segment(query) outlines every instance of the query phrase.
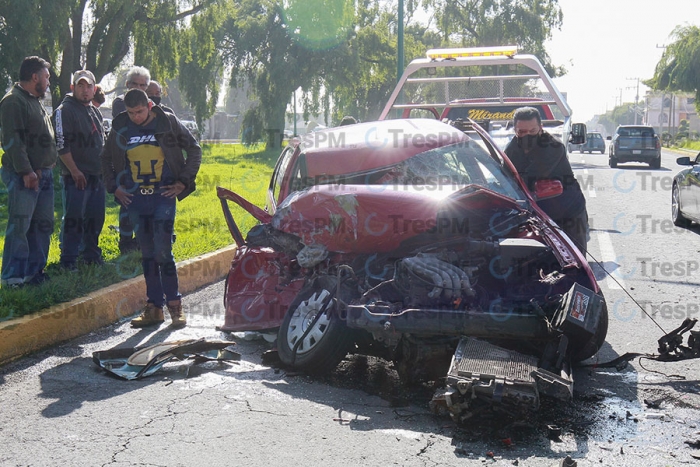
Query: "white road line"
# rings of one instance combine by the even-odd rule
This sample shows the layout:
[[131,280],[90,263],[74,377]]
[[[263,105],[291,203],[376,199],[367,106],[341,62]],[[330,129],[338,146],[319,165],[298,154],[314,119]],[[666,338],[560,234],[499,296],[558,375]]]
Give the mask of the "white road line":
[[622,278],[619,273],[619,269],[622,265],[617,264],[617,257],[615,253],[609,233],[605,232],[598,232],[598,241],[600,249],[600,259],[603,265],[611,274],[616,279],[614,280],[608,275],[606,279],[606,284],[608,289],[626,289],[626,286]]

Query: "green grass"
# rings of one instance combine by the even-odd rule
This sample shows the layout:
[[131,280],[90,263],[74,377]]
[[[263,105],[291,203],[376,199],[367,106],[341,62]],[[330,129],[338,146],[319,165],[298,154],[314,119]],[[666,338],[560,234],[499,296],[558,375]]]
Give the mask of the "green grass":
[[700,151],[700,141],[685,141],[683,145],[681,147],[685,148],[686,149],[690,149]]
[[[203,145],[202,163],[197,179],[197,190],[178,204],[175,225],[176,240],[172,250],[177,262],[219,249],[233,243],[221,210],[221,205],[216,193],[216,187],[221,186],[236,192],[258,206],[264,207],[266,191],[274,165],[279,154],[278,150],[266,151],[261,147],[247,148],[241,145]],[[55,206],[55,231],[52,238],[46,271],[51,280],[39,286],[33,286],[15,290],[0,288],[0,321],[35,312],[56,304],[69,301],[101,288],[142,274],[138,253],[120,256],[118,248],[118,234],[108,226],[117,226],[118,208],[111,194],[107,196],[106,220],[100,239],[100,244],[106,264],[101,267],[81,265],[77,273],[68,273],[57,267],[60,255],[58,237],[62,212],[60,185],[56,177]],[[255,219],[236,205],[229,203],[233,215],[242,231],[247,232],[255,223]],[[7,195],[4,185],[0,184],[0,252],[4,245],[4,237],[7,221],[6,201]]]

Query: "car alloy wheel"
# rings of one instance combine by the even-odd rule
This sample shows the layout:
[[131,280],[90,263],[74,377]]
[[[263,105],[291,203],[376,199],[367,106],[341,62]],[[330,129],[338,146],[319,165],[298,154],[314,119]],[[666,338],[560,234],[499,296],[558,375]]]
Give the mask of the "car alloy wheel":
[[680,191],[678,186],[675,182],[672,189],[672,220],[674,224],[679,227],[686,227],[690,224],[689,220],[684,217],[681,211],[680,195]]

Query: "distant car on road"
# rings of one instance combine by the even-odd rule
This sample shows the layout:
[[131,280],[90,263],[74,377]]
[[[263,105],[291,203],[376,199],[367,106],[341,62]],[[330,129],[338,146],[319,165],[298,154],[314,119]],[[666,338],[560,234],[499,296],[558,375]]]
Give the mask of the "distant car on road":
[[568,147],[570,154],[576,150],[577,150],[581,153],[588,152],[589,154],[595,151],[598,151],[602,154],[604,154],[606,150],[606,143],[601,133],[597,132],[589,132],[586,136],[586,142],[582,144],[569,144]]
[[691,160],[688,156],[676,158],[677,165],[689,166],[680,171],[673,179],[671,204],[672,208],[672,220],[675,225],[681,227],[688,227],[691,222],[700,223],[700,189],[700,153]]
[[656,169],[660,168],[661,160],[661,146],[659,138],[656,134],[654,128],[650,126],[634,125],[622,125],[617,128],[614,135],[611,139],[609,150],[609,166],[613,168],[617,167],[618,163],[631,162],[639,162],[648,163],[651,168]]
[[182,120],[181,122],[190,132],[195,138],[198,142],[201,138],[201,134],[196,122],[191,120]]

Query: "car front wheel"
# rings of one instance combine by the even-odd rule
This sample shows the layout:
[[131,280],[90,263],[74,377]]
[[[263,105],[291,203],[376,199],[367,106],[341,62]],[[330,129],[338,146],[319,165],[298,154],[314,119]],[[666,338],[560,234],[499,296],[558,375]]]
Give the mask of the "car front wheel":
[[617,159],[613,157],[610,157],[609,162],[609,166],[612,168],[616,168],[617,166]]
[[353,340],[353,334],[338,316],[333,295],[335,288],[334,281],[319,279],[315,283],[301,291],[292,303],[279,329],[277,345],[280,360],[287,365],[299,370],[315,374],[326,373],[334,369],[347,353]]
[[650,168],[655,169],[659,169],[661,166],[661,158],[660,156],[650,162]]
[[674,224],[679,227],[687,227],[690,223],[688,219],[683,216],[681,209],[680,195],[680,191],[678,185],[674,183],[672,190],[672,220]]

